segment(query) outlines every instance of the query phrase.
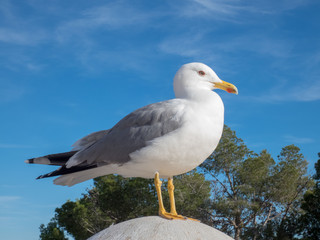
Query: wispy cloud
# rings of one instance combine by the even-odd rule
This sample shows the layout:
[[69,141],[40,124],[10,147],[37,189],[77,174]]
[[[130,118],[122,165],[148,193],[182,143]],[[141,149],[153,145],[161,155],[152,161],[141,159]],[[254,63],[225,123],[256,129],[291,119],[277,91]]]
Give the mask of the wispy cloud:
[[27,89],[25,87],[14,84],[2,82],[0,82],[0,103],[4,103],[16,101],[22,98],[27,93]]
[[[237,0],[226,0],[228,1],[222,0],[215,1],[205,0],[191,0],[186,2],[188,3],[182,6],[180,14],[181,14],[186,17],[203,17],[218,18],[223,16],[227,16],[229,17],[237,15],[239,11],[240,11],[244,8],[243,7],[239,5]],[[226,20],[228,19],[223,19]]]
[[[247,100],[254,100],[262,102],[274,103],[283,102],[305,102],[320,101],[320,79],[319,70],[317,66],[313,65],[308,67],[301,68],[297,71],[290,66],[287,70],[291,74],[285,77],[285,79],[280,79],[275,76],[271,82],[273,83],[273,87],[263,93],[259,96],[246,96]],[[305,60],[313,64],[312,57],[304,56]],[[300,63],[300,67],[304,64]],[[286,64],[289,65],[289,63]]]
[[19,196],[0,196],[0,203],[3,203],[15,201],[21,199],[21,197]]
[[[138,31],[151,27],[153,20],[164,14],[156,10],[145,11],[125,1],[117,1],[112,3],[93,7],[82,11],[77,15],[67,20],[58,24],[54,33],[54,38],[59,47],[68,46],[68,50],[73,54],[75,60],[85,67],[85,71],[99,71],[96,69],[103,69],[106,65],[110,66],[117,65],[117,67],[125,66],[127,68],[140,71],[147,68],[143,66],[151,60],[152,53],[150,53],[151,47],[141,43],[126,39],[130,35],[135,35],[134,28]],[[122,32],[118,39],[116,36],[120,31]],[[122,34],[127,30],[128,36]],[[70,41],[72,41],[72,45],[70,48]],[[102,37],[97,37],[97,33]],[[113,46],[117,46],[116,50]]]
[[293,43],[290,41],[272,36],[266,35],[262,33],[256,32],[252,33],[248,32],[245,34],[233,37],[229,39],[224,39],[220,41],[215,43],[214,48],[224,53],[230,53],[249,52],[257,54],[260,56],[270,56],[276,58],[289,58],[291,54],[293,47]]
[[[260,57],[279,59],[284,59],[289,58],[292,54],[293,43],[284,39],[271,38],[262,34],[252,33],[248,33],[244,35],[232,37],[225,39],[214,38],[211,32],[201,31],[192,31],[179,35],[175,35],[163,40],[159,45],[160,50],[168,54],[173,54],[200,60],[218,62],[225,61],[230,65],[230,60],[231,56],[236,56],[239,54],[253,53]],[[207,42],[209,38],[211,42]]]
[[168,54],[173,54],[185,57],[190,57],[194,58],[202,56],[206,52],[206,47],[199,43],[203,43],[203,40],[202,33],[191,33],[193,34],[189,34],[181,36],[174,36],[170,38],[165,39],[164,41],[159,44],[159,49],[164,52]]
[[34,46],[48,39],[48,33],[46,29],[42,28],[38,21],[33,22],[31,18],[27,19],[19,17],[17,12],[16,5],[12,5],[10,1],[2,1],[0,9],[1,14],[0,19],[3,23],[0,29],[0,42],[10,44],[28,46]]
[[[300,55],[297,51],[297,42],[291,39],[273,37],[256,32],[238,36],[228,39],[210,38],[210,32],[194,31],[178,36],[172,36],[164,40],[159,45],[159,49],[167,54],[172,54],[197,60],[216,64],[229,66],[236,62],[239,64],[239,60],[235,57],[232,60],[232,56],[242,56],[247,53],[256,54],[259,58],[263,58],[267,61],[273,60],[266,68],[270,81],[266,81],[267,85],[259,92],[260,96],[238,96],[244,100],[272,103],[295,101],[300,102],[307,102],[320,100],[320,84],[319,73],[320,54],[318,53]],[[278,76],[278,71],[283,74]],[[211,39],[210,44],[207,39]],[[296,66],[301,66],[297,70]]]
[[40,43],[38,42],[44,41],[47,37],[46,33],[42,31],[33,29],[31,30],[24,30],[21,28],[14,29],[8,28],[0,28],[0,42],[19,45],[36,45]]
[[32,146],[31,145],[15,144],[6,144],[0,143],[0,148],[5,149],[15,149],[28,148],[32,148]]
[[195,17],[216,18],[220,20],[229,21],[242,21],[250,18],[246,18],[246,15],[251,14],[261,15],[262,14],[278,14],[282,12],[292,10],[301,6],[309,3],[310,1],[299,0],[287,1],[289,0],[279,1],[274,0],[266,1],[257,1],[251,0],[245,2],[237,0],[190,0],[185,4],[180,4],[181,14],[185,17]]
[[283,87],[281,88],[276,91],[270,91],[270,90],[264,93],[262,93],[258,96],[249,96],[251,95],[243,96],[239,96],[239,98],[244,100],[245,101],[252,101],[268,103],[274,104],[284,102],[304,102],[319,101],[320,99],[319,93],[320,89],[319,83],[316,82],[306,87],[302,86],[301,87],[297,86],[291,87],[293,86],[289,86]]
[[[17,72],[21,72],[26,70],[33,73],[39,72],[45,68],[45,64],[44,63],[40,63],[39,58],[35,58],[31,56],[29,56],[24,50],[20,51],[13,47],[14,48],[9,48],[0,53],[0,57],[2,57],[1,55],[5,56],[6,58],[6,62],[3,62],[2,67],[3,67],[11,71]],[[17,83],[18,79],[14,81],[5,83],[0,83],[0,87],[3,87],[3,85],[7,85],[7,86],[3,88],[16,89],[23,89],[22,85]],[[5,79],[2,79],[3,82],[5,82]],[[28,89],[24,89],[25,92]]]
[[285,135],[284,138],[287,142],[298,144],[306,144],[314,142],[314,139],[303,137],[298,137],[290,135]]
[[144,26],[148,25],[149,19],[153,17],[153,14],[143,12],[135,8],[130,4],[126,4],[122,1],[118,1],[113,3],[88,9],[82,12],[80,16],[76,18],[72,19],[61,24],[57,27],[56,34],[58,41],[63,42],[73,37],[83,36],[89,32],[91,33],[99,28],[101,30],[106,29],[115,29],[123,27],[132,26],[140,23]]
[[0,209],[3,208],[8,208],[10,206],[14,205],[15,202],[21,199],[21,197],[19,196],[9,196],[3,195],[5,196],[0,196]]
[[305,85],[303,84],[300,86],[296,86],[291,89],[287,92],[282,93],[278,93],[277,95],[270,96],[271,101],[272,99],[280,101],[299,101],[304,102],[315,101],[320,100],[320,85],[319,78],[318,80]]

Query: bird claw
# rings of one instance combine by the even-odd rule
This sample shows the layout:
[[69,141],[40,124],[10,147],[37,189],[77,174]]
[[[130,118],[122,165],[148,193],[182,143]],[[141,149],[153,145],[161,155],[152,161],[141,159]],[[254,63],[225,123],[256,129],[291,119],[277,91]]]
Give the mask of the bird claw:
[[173,220],[187,220],[188,218],[181,215],[170,213],[163,211],[165,212],[159,212],[159,215],[164,218],[166,219]]
[[191,220],[197,222],[202,222],[200,220],[192,218],[187,217],[188,220]]
[[165,211],[159,211],[159,215],[164,218],[166,219],[173,220],[190,220],[198,222],[202,222],[201,221],[196,219],[183,216],[176,213],[169,213]]

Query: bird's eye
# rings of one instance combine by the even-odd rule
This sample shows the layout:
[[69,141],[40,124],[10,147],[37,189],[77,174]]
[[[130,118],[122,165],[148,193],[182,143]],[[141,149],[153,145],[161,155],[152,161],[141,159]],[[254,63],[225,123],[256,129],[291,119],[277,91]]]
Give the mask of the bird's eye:
[[201,76],[204,76],[205,74],[205,72],[200,70],[199,72],[198,70],[198,74]]

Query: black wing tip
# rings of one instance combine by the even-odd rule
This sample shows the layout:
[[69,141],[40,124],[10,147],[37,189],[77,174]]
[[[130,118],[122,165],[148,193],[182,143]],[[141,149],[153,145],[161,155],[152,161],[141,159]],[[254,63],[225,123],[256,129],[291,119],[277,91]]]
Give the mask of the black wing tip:
[[42,179],[47,177],[45,175],[41,175],[37,177],[36,180]]
[[51,154],[40,157],[32,158],[25,161],[25,163],[30,164],[38,164],[51,165],[62,166],[66,164],[66,162],[78,151],[69,151],[71,152],[66,152],[54,154]]
[[42,175],[41,175],[36,178],[36,180],[40,179],[47,178],[60,175],[60,174],[57,173],[62,169],[60,168],[52,172]]
[[25,163],[29,164],[33,164],[34,162],[34,158],[30,158],[32,159],[28,159],[24,161]]
[[97,167],[97,165],[78,166],[76,166],[74,167],[68,168],[64,165],[65,166],[62,166],[56,170],[52,172],[42,175],[41,175],[35,179],[40,179],[52,177],[63,175],[70,174],[77,172],[88,170]]

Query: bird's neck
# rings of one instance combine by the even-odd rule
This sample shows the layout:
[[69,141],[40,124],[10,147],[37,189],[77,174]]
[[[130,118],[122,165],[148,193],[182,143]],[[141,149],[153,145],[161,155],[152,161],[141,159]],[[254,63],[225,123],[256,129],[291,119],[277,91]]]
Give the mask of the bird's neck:
[[192,91],[188,91],[188,89],[184,89],[184,91],[182,91],[176,92],[176,98],[186,99],[198,102],[200,102],[203,104],[207,103],[210,104],[214,101],[218,101],[220,102],[221,100],[218,94],[214,92],[207,89],[192,89]]

